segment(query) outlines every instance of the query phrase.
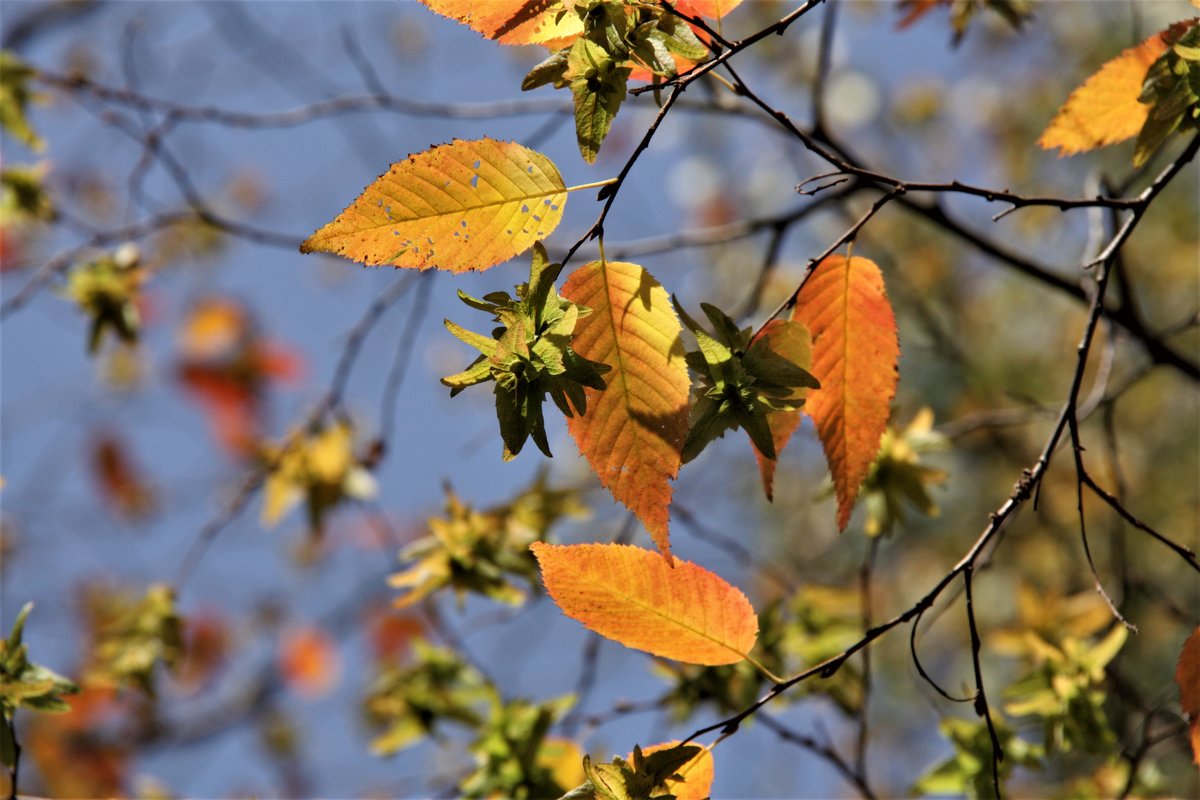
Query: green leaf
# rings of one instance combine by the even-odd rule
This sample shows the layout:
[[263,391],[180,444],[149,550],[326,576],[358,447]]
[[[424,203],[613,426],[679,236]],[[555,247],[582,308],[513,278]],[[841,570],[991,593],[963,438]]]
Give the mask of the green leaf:
[[556,89],[565,87],[568,83],[565,77],[568,68],[567,47],[550,56],[530,70],[523,80],[521,86],[522,91],[529,91],[544,85],[553,84]]
[[663,37],[664,44],[670,52],[692,61],[699,61],[709,56],[709,49],[695,34],[690,25],[683,21],[669,14],[665,14],[659,21],[658,30]]
[[10,770],[14,769],[16,762],[16,745],[8,718],[0,719],[0,762]]
[[568,70],[566,75],[575,99],[575,116],[577,140],[581,154],[587,163],[593,163],[619,109],[626,95],[626,83],[632,68],[621,66],[600,46],[585,38],[579,38],[572,46],[568,55]]

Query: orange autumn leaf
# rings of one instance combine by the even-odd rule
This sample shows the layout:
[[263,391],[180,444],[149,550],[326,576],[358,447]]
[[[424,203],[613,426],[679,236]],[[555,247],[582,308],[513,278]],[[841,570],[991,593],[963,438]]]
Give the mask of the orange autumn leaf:
[[1138,45],[1128,49],[1106,63],[1080,86],[1073,91],[1037,142],[1044,149],[1059,148],[1059,156],[1067,156],[1120,142],[1136,136],[1145,124],[1151,107],[1138,101],[1148,69],[1166,50],[1169,42],[1177,38],[1181,27],[1192,23],[1177,23],[1172,27],[1151,36]]
[[92,444],[92,471],[100,493],[118,515],[127,520],[143,519],[153,511],[155,503],[154,492],[141,470],[133,460],[124,442],[112,434],[105,434],[98,437]]
[[[675,796],[675,800],[705,800],[710,797],[712,784],[714,777],[714,760],[710,750],[702,747],[696,755],[677,770],[676,774],[680,776],[679,780],[668,779],[665,783],[667,791]],[[680,739],[642,748],[643,756],[662,750],[670,749],[681,744]],[[631,762],[634,755],[630,753],[625,759]]]
[[734,664],[744,659],[755,644],[758,630],[758,619],[745,594],[715,574],[695,564],[671,557],[671,562],[652,551],[628,545],[611,544],[552,545],[539,541],[530,546],[538,561],[547,592],[565,614],[595,632],[629,647],[687,663],[706,665]]
[[1178,660],[1175,677],[1180,693],[1180,700],[1183,711],[1189,719],[1189,737],[1193,754],[1194,763],[1200,765],[1200,627],[1197,627],[1184,643]]
[[71,697],[71,710],[64,714],[32,714],[21,744],[42,781],[47,794],[52,797],[107,797],[124,796],[133,759],[130,744],[95,735],[98,730],[111,729],[131,709],[117,697],[115,689],[86,684],[80,693]]
[[506,45],[539,44],[574,37],[582,32],[582,23],[569,4],[556,0],[488,0],[484,3],[477,0],[419,0],[430,9],[441,15],[458,21],[485,37]]
[[804,410],[813,420],[824,449],[837,496],[839,530],[846,527],[860,487],[878,451],[890,413],[890,405],[896,391],[899,350],[896,322],[878,266],[866,258],[832,255],[817,265],[798,297],[792,318],[805,324],[813,337],[812,374],[821,382],[821,388],[810,392]]
[[[766,338],[770,343],[771,350],[796,365],[811,372],[812,360],[812,340],[807,328],[796,320],[771,320],[760,332],[756,338]],[[769,501],[773,499],[773,481],[778,458],[792,435],[801,422],[801,410],[786,412],[774,412],[767,415],[767,422],[771,432],[776,455],[775,459],[766,458],[754,447],[755,455],[758,461],[765,494]],[[792,394],[793,399],[806,398],[810,390],[805,387],[797,387]]]
[[672,494],[671,482],[680,468],[682,444],[687,434],[689,382],[681,338],[681,327],[665,290],[648,272],[634,263],[595,261],[573,272],[562,288],[562,296],[592,310],[576,324],[572,346],[581,357],[609,365],[604,391],[586,388],[587,412],[567,420],[569,431],[603,485],[643,522],[662,554],[669,556],[668,508]]
[[513,142],[502,142],[486,138],[472,141],[457,140],[408,157],[370,184],[344,211],[302,243],[300,252],[327,252],[372,266],[389,265],[423,270],[433,268],[456,272],[487,269],[529,249],[535,242],[546,238],[561,222],[567,191],[558,170],[548,157]]
[[311,699],[324,696],[334,689],[340,677],[341,666],[336,644],[327,632],[317,626],[304,626],[286,630],[280,640],[278,658],[279,670],[285,684],[299,695]]

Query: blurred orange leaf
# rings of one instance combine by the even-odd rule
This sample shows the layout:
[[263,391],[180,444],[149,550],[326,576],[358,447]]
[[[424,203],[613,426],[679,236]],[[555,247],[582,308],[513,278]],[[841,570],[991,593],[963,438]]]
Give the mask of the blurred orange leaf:
[[845,529],[861,484],[877,454],[897,385],[899,348],[895,319],[878,265],[866,258],[832,255],[817,265],[798,298],[792,317],[806,325],[813,338],[812,374],[821,382],[821,388],[810,392],[804,409],[814,421],[825,452],[837,496],[839,529]]
[[[476,0],[419,0],[434,12],[462,23],[486,38],[508,45],[538,44],[575,36],[582,32],[582,21],[567,5],[547,0],[490,0],[483,2]],[[566,12],[559,21],[555,19],[564,8]]]
[[1067,156],[1120,142],[1136,136],[1146,122],[1151,107],[1138,101],[1148,69],[1167,48],[1169,39],[1173,39],[1179,25],[1185,23],[1178,23],[1171,28],[1155,34],[1107,62],[1081,85],[1073,91],[1037,143],[1044,149],[1059,148],[1059,156]]
[[1197,627],[1183,644],[1178,662],[1175,676],[1180,692],[1180,701],[1184,712],[1189,718],[1190,740],[1195,764],[1200,765],[1200,627]]
[[103,497],[121,517],[131,520],[143,519],[154,509],[154,492],[141,470],[132,459],[124,442],[111,434],[104,434],[95,439],[92,446],[92,471],[98,487]]
[[[678,800],[705,800],[710,797],[712,784],[714,777],[714,760],[710,750],[702,747],[696,755],[676,771],[681,780],[666,780],[666,790]],[[643,755],[648,755],[657,751],[670,749],[681,744],[681,740],[676,740],[642,748]],[[630,753],[625,760],[632,761],[634,755]]]
[[586,627],[626,646],[687,663],[706,665],[732,664],[744,660],[757,639],[758,619],[745,594],[713,573],[693,563],[672,558],[670,562],[650,550],[619,544],[552,545],[540,541],[530,546],[539,562],[546,590],[564,613]]
[[393,165],[336,218],[309,237],[301,246],[301,252],[329,252],[373,266],[384,265],[420,269],[437,268],[457,273],[488,268],[517,255],[548,236],[561,221],[567,192],[557,168],[546,156],[512,142],[484,139],[439,145]]
[[286,685],[301,696],[312,699],[326,695],[334,689],[340,677],[341,664],[335,642],[325,630],[315,626],[309,625],[290,629],[283,634],[279,647],[279,669]]
[[249,312],[242,303],[225,297],[215,296],[202,299],[188,313],[177,334],[177,348],[180,356],[179,379],[184,388],[203,408],[218,441],[233,455],[244,456],[251,454],[261,437],[263,394],[272,381],[292,382],[303,373],[303,361],[294,351],[280,344],[263,340],[256,328]]
[[602,391],[587,388],[587,413],[567,419],[568,427],[579,448],[605,487],[641,520],[664,555],[669,555],[668,509],[672,494],[671,480],[679,473],[682,444],[687,434],[689,381],[680,334],[682,330],[666,292],[643,267],[625,262],[592,262],[572,273],[561,292],[568,299],[593,310],[578,320],[572,345],[580,357],[605,363],[612,368],[605,376],[607,387]]
[[93,734],[127,711],[128,703],[121,704],[114,689],[85,685],[80,693],[71,698],[71,710],[64,714],[34,714],[21,745],[28,753],[49,795],[56,797],[112,797],[122,795],[130,770],[132,758],[128,748]]
[[409,614],[398,614],[386,607],[378,607],[369,611],[367,621],[368,639],[375,659],[379,661],[397,660],[408,651],[412,639],[425,633],[425,624],[419,617]]
[[226,662],[232,645],[232,637],[226,620],[213,611],[190,614],[183,622],[183,654],[174,671],[175,679],[186,691],[195,692],[209,685],[217,673]]
[[[796,320],[772,320],[758,333],[758,338],[767,338],[772,351],[805,370],[812,371],[812,340],[807,328]],[[768,414],[767,421],[771,431],[776,459],[765,458],[755,446],[754,451],[758,461],[765,494],[769,500],[773,499],[773,481],[778,458],[792,435],[801,422],[801,410],[786,412],[775,412]],[[809,389],[798,386],[792,393],[792,398],[802,398],[807,396]]]

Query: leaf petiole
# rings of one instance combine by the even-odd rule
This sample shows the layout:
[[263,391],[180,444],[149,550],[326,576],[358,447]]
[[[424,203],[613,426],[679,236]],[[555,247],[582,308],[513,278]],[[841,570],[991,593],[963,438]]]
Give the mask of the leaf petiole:
[[744,654],[745,660],[759,671],[765,677],[776,685],[785,683],[784,679],[776,675],[755,658],[748,654]]
[[595,188],[598,188],[614,184],[618,182],[619,178],[616,177],[608,179],[574,186],[567,187],[565,191],[570,192]]

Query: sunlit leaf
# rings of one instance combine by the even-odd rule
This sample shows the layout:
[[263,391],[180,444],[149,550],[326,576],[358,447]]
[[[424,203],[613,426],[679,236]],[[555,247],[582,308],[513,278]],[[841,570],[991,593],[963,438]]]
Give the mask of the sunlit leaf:
[[582,357],[607,364],[612,370],[605,374],[606,390],[587,389],[587,413],[567,419],[569,431],[603,485],[639,518],[663,553],[669,554],[668,509],[672,494],[671,480],[679,473],[681,445],[687,433],[689,381],[680,336],[681,328],[664,289],[641,267],[632,263],[594,261],[570,275],[562,290],[566,297],[593,310],[577,323],[572,346]]
[[[794,320],[771,320],[756,337],[766,341],[771,351],[781,356],[802,369],[812,372],[812,342],[807,327]],[[768,414],[767,419],[775,451],[775,458],[767,458],[755,447],[755,455],[759,465],[764,491],[768,500],[773,499],[773,482],[778,459],[787,443],[801,421],[801,410],[789,411],[775,411]],[[800,386],[794,388],[788,399],[794,402],[805,400],[810,389]]]
[[537,44],[549,42],[576,35],[582,31],[582,24],[578,15],[573,12],[572,3],[561,0],[488,0],[484,3],[477,0],[419,0],[433,11],[462,23],[485,37],[506,45]]
[[486,139],[457,140],[408,157],[368,186],[349,207],[302,243],[301,252],[330,252],[371,266],[386,265],[421,269],[436,268],[456,273],[489,268],[522,252],[550,234],[560,223],[567,192],[556,166],[546,157],[519,144]]
[[1169,44],[1188,23],[1178,23],[1168,29],[1150,36],[1140,44],[1126,50],[1106,63],[1071,94],[1037,142],[1044,149],[1058,148],[1060,155],[1071,155],[1116,143],[1133,137],[1141,131],[1150,113],[1150,106],[1139,102],[1147,70],[1166,50]]
[[896,389],[899,348],[895,318],[885,290],[881,271],[872,261],[857,256],[850,260],[834,254],[817,265],[798,299],[792,318],[805,323],[813,338],[812,370],[822,387],[809,393],[805,410],[814,421],[824,449],[837,496],[839,529],[846,528],[859,489],[875,458],[890,414],[890,405]]
[[669,562],[652,551],[621,544],[552,545],[537,542],[531,546],[541,568],[545,588],[564,613],[599,634],[630,647],[683,662],[710,665],[734,663],[745,658],[757,639],[758,620],[745,594],[715,574],[695,564],[675,559]]
[[[699,752],[675,770],[675,776],[666,779],[664,788],[678,800],[705,800],[710,796],[714,773],[714,760],[710,749],[700,747]],[[643,749],[642,753],[647,756],[679,746],[681,742],[677,740],[651,746]],[[633,756],[631,753],[627,760],[632,760]]]

